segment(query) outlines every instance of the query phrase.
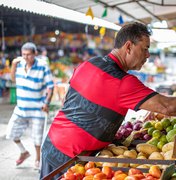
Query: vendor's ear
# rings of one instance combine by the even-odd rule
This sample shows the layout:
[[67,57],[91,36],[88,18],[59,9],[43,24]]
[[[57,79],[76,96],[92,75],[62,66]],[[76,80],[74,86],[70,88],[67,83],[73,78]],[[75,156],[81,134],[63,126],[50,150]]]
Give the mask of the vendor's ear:
[[129,40],[127,41],[126,41],[125,45],[126,49],[126,53],[129,54],[131,53],[132,45],[133,43]]

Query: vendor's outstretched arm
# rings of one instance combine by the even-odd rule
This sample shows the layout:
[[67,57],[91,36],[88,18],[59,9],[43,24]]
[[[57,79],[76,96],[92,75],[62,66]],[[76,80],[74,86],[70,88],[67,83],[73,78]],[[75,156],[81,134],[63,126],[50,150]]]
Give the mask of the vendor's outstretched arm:
[[169,97],[159,94],[157,94],[146,101],[138,108],[143,109],[150,111],[159,113],[170,116],[176,116],[176,97]]

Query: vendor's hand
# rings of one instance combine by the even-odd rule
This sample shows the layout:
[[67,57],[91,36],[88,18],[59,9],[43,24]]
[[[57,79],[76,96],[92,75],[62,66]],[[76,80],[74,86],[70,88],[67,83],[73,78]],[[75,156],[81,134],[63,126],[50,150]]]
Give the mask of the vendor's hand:
[[42,108],[43,111],[48,113],[49,109],[49,105],[48,104],[44,104]]

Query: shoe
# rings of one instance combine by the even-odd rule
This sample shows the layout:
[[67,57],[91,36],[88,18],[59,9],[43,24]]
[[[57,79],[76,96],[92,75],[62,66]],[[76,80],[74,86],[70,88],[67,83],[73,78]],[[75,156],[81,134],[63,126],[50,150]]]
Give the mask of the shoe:
[[20,156],[18,160],[16,160],[16,164],[17,166],[21,164],[29,157],[30,157],[30,153],[27,151],[25,152],[20,154]]
[[34,166],[34,170],[40,170],[40,162],[37,160],[36,159]]

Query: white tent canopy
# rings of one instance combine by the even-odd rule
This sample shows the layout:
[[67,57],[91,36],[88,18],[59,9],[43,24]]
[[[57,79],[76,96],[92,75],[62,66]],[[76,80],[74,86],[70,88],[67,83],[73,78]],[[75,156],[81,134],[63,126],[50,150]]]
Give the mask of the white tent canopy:
[[[63,0],[65,1],[59,0],[44,0],[45,2],[34,0],[27,1],[21,0],[1,0],[0,5],[6,6],[11,8],[15,8],[20,10],[24,10],[29,12],[47,16],[49,16],[77,22],[90,25],[96,25],[102,27],[104,27],[118,31],[122,27],[114,23],[117,19],[117,18],[121,13],[121,11],[117,11],[117,8],[112,9],[112,8],[108,9],[107,17],[101,19],[100,13],[102,13],[104,7],[103,7],[102,3],[97,3],[93,0]],[[121,9],[123,9],[123,12],[127,12],[132,15],[128,16],[122,13],[125,21],[134,21],[136,18],[140,21],[144,21],[144,18],[148,18],[150,14],[144,13],[144,9],[136,5],[136,8],[134,3],[137,3],[137,1],[131,1],[119,0],[118,2],[113,0],[100,1],[105,3],[110,6],[116,3],[116,6]],[[176,3],[176,0],[169,1],[165,1],[165,6],[161,6],[147,3],[148,2],[140,1],[146,8],[152,9],[151,6],[155,8],[155,12],[151,12],[156,14],[155,16],[159,17],[160,16],[165,17],[169,17],[168,13],[175,17],[176,15],[175,6],[170,6],[172,2],[172,4]],[[151,38],[157,42],[172,43],[176,43],[176,33],[174,30],[164,29],[153,29],[153,34]],[[92,8],[95,18],[92,20],[90,16],[86,16],[85,14],[89,6],[92,6]],[[154,1],[152,2],[156,2],[160,3],[160,1]],[[172,22],[173,27],[174,21],[169,21]],[[166,3],[170,5],[166,6]],[[158,10],[158,6],[160,7]]]
[[73,21],[90,25],[96,25],[105,27],[111,29],[115,30],[119,30],[121,27],[109,21],[98,18],[94,18],[93,21],[88,15],[87,17],[84,13],[78,12],[68,9],[55,5],[42,2],[35,0],[26,1],[22,0],[1,0],[0,3],[0,5],[3,5],[8,7],[15,8],[22,10],[28,11],[34,13],[36,13],[42,15],[50,16],[58,18],[61,18],[66,20]]

